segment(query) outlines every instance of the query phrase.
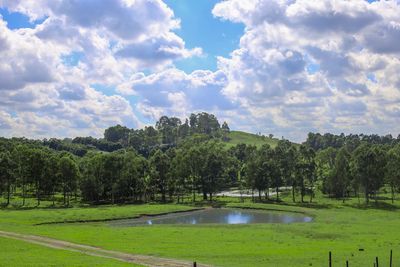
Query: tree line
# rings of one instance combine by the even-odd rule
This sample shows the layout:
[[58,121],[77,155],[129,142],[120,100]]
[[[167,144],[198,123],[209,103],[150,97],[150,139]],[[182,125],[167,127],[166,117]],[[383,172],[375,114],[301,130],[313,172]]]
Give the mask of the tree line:
[[[107,142],[111,145],[118,145],[119,149],[111,151],[103,151],[93,148],[79,155],[62,146],[52,147],[47,144],[48,140],[40,141],[12,138],[0,138],[0,190],[8,206],[13,196],[21,196],[23,206],[27,197],[35,197],[38,205],[44,199],[69,205],[70,199],[74,198],[91,203],[122,203],[126,202],[173,201],[181,202],[185,198],[194,201],[199,198],[212,201],[216,193],[236,187],[241,192],[248,191],[252,193],[254,201],[266,199],[279,201],[282,187],[286,187],[291,193],[292,201],[312,201],[316,190],[320,190],[328,196],[345,200],[346,197],[363,195],[366,202],[375,197],[377,193],[384,185],[391,189],[392,199],[400,187],[400,145],[395,142],[384,144],[362,140],[356,145],[344,142],[341,146],[329,146],[325,148],[315,149],[311,144],[313,140],[308,140],[301,145],[292,143],[287,140],[280,140],[274,148],[266,144],[259,147],[251,145],[241,144],[228,148],[223,141],[229,131],[229,127],[225,122],[221,126],[215,116],[201,112],[182,123],[177,119],[164,116],[156,123],[155,127],[133,130],[118,125],[105,130],[104,139],[87,138],[79,137],[79,144],[83,145]],[[270,191],[275,191],[274,196],[270,195]]]

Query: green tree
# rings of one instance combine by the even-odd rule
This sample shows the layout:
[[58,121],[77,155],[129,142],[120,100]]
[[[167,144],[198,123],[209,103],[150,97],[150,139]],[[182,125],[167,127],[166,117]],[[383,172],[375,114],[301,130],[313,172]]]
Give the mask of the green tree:
[[335,165],[334,174],[335,180],[333,184],[334,188],[334,191],[336,195],[342,197],[344,203],[345,200],[346,192],[350,184],[351,177],[350,164],[350,155],[345,147],[340,148],[339,150],[335,160]]
[[315,180],[315,153],[313,149],[305,145],[301,145],[299,149],[299,154],[298,159],[296,165],[296,173],[297,183],[300,188],[301,198],[301,202],[304,202],[304,197],[306,193],[307,183],[310,191],[310,202],[312,202],[313,194],[313,188]]
[[384,171],[385,165],[385,156],[382,148],[376,145],[370,145],[365,143],[361,145],[354,151],[353,156],[352,171],[357,180],[364,190],[366,203],[369,203],[370,195],[373,194],[376,196],[376,193],[383,184]]
[[154,153],[149,159],[151,168],[152,168],[152,174],[153,184],[157,186],[159,191],[161,195],[162,202],[166,202],[166,196],[168,188],[168,184],[169,182],[168,180],[169,176],[170,164],[170,160],[167,154],[163,152],[159,149],[157,149]]
[[43,178],[43,174],[45,165],[45,154],[42,149],[37,148],[35,148],[30,150],[29,158],[27,163],[28,165],[29,174],[30,180],[34,183],[36,192],[37,206],[41,205],[40,204],[41,196],[41,193],[40,195]]
[[63,201],[64,205],[69,205],[71,193],[77,188],[77,183],[80,175],[78,166],[77,165],[75,161],[69,156],[64,156],[60,158],[59,163],[59,174],[63,196]]
[[390,186],[391,188],[391,196],[392,202],[393,204],[394,200],[395,189],[398,189],[400,186],[400,145],[396,145],[396,146],[389,150],[387,156],[387,162],[385,170],[385,174],[386,180]]
[[104,135],[104,139],[110,142],[119,142],[122,144],[127,145],[130,131],[131,130],[126,127],[122,126],[118,124],[118,125],[111,127],[105,130]]
[[0,189],[5,188],[5,189],[7,193],[7,201],[6,205],[8,206],[10,203],[11,193],[12,189],[12,185],[13,185],[15,180],[14,177],[14,170],[13,172],[14,167],[12,162],[10,153],[7,151],[5,152],[0,152]]

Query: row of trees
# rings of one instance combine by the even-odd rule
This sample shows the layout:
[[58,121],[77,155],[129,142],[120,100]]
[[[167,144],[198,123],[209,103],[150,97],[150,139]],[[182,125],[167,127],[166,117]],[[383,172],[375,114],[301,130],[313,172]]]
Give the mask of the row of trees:
[[352,151],[349,151],[346,146],[339,148],[330,147],[317,153],[316,161],[318,176],[322,184],[322,190],[331,196],[339,198],[343,198],[353,193],[358,197],[360,190],[364,193],[367,203],[372,195],[376,198],[377,193],[385,184],[390,186],[393,202],[394,194],[400,187],[400,144],[392,146],[384,145],[372,145],[364,142]]
[[[311,202],[316,189],[332,197],[344,199],[351,195],[358,196],[363,193],[367,202],[385,185],[391,189],[392,195],[400,188],[400,145],[395,142],[376,142],[371,140],[386,140],[385,137],[363,139],[346,136],[332,138],[327,135],[310,134],[308,140],[302,145],[294,144],[286,140],[280,140],[275,147],[264,145],[258,148],[251,145],[240,144],[228,149],[221,140],[222,135],[230,130],[225,122],[221,127],[215,116],[204,113],[194,114],[183,124],[176,118],[161,117],[156,126],[137,130],[131,130],[121,126],[112,127],[106,130],[104,139],[97,139],[89,137],[81,137],[68,141],[73,146],[67,146],[54,140],[35,141],[15,138],[10,139],[0,138],[0,191],[10,204],[10,198],[17,194],[21,196],[24,204],[26,197],[34,196],[39,204],[44,198],[69,204],[71,197],[79,197],[84,201],[96,203],[136,202],[180,200],[189,196],[195,201],[198,194],[204,199],[212,200],[216,193],[232,187],[239,188],[240,192],[251,191],[261,200],[264,194],[267,199],[272,188],[276,193],[274,199],[279,200],[281,187],[286,187],[291,190],[292,200],[296,202],[296,193],[300,194],[301,202],[308,195]],[[318,138],[326,139],[325,145],[335,139],[335,145],[328,145],[324,148],[313,149]],[[91,145],[93,149],[78,154],[70,149],[75,146]],[[115,145],[117,150],[106,153],[94,148],[101,145],[109,148]],[[140,131],[140,137],[135,137]],[[147,152],[143,153],[144,146]]]
[[188,140],[179,147],[165,150],[155,149],[147,159],[132,149],[124,149],[109,153],[89,153],[82,157],[77,157],[67,152],[59,152],[43,147],[31,147],[25,144],[19,144],[8,150],[3,150],[0,154],[0,189],[9,203],[13,194],[17,193],[21,195],[24,203],[27,196],[35,196],[39,205],[42,198],[56,200],[55,195],[61,195],[64,204],[68,204],[71,197],[81,196],[84,201],[99,203],[105,202],[112,203],[130,201],[165,201],[175,199],[179,201],[185,196],[191,195],[194,202],[198,193],[205,199],[212,200],[214,193],[236,186],[242,191],[249,190],[257,194],[261,201],[262,195],[269,199],[270,188],[274,188],[276,192],[275,198],[279,199],[280,188],[284,186],[291,188],[293,202],[298,191],[302,202],[307,194],[312,202],[314,189],[319,188],[330,196],[343,199],[351,194],[358,195],[362,191],[367,202],[384,184],[389,185],[393,194],[400,186],[400,146],[396,145],[389,149],[380,145],[362,144],[351,153],[344,147],[339,149],[329,148],[315,153],[313,149],[304,145],[294,145],[288,141],[282,139],[275,148],[265,145],[259,148],[242,144],[227,150],[221,142],[198,136]]

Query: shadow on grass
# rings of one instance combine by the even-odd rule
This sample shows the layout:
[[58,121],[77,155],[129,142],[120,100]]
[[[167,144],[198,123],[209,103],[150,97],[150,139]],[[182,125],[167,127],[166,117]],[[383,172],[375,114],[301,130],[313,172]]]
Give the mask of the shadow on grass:
[[371,209],[382,210],[391,211],[395,211],[399,210],[399,207],[396,205],[390,203],[377,201],[378,202],[363,203],[345,204],[342,205],[349,207],[366,210]]

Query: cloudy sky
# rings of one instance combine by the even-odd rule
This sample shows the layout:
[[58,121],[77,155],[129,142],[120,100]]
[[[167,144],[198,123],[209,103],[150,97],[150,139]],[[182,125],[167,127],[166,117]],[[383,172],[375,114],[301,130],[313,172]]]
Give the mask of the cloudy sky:
[[0,136],[48,137],[101,136],[105,128],[119,123],[134,128],[154,123],[161,115],[187,117],[191,112],[204,111],[214,113],[234,129],[285,137],[295,141],[303,141],[309,132],[400,134],[400,0],[383,1],[345,0],[163,0],[0,0]]

